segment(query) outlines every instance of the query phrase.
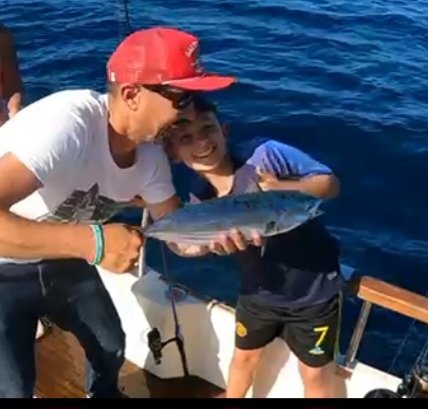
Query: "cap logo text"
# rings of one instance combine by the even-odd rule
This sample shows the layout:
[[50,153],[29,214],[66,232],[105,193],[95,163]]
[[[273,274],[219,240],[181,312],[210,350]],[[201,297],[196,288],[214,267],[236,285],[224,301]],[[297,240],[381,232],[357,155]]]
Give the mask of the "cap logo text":
[[190,58],[198,47],[198,41],[194,41],[189,44],[190,45],[186,48],[185,53],[186,57]]

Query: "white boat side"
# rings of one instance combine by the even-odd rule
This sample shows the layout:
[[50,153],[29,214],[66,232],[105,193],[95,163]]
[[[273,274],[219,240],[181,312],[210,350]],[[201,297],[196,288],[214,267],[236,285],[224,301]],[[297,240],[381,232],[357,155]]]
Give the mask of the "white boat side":
[[[162,350],[163,357],[160,364],[156,364],[148,345],[147,335],[152,328],[157,328],[160,332],[163,341],[175,336],[175,324],[170,300],[167,296],[169,285],[158,273],[148,267],[146,275],[139,279],[136,274],[118,275],[99,268],[100,275],[113,300],[120,317],[126,337],[126,347],[125,356],[129,361],[163,379],[183,377],[182,362],[175,343],[171,343]],[[184,298],[176,302],[177,314],[184,340],[184,345],[190,374],[200,377],[221,388],[225,386],[234,345],[234,332],[235,326],[234,309],[212,300],[205,300],[188,292]],[[303,385],[298,370],[296,357],[282,340],[276,340],[267,347],[253,387],[246,397],[289,398],[303,397]],[[396,391],[401,379],[355,360],[352,371],[345,381],[346,397],[361,398],[368,392],[376,388],[383,388]]]

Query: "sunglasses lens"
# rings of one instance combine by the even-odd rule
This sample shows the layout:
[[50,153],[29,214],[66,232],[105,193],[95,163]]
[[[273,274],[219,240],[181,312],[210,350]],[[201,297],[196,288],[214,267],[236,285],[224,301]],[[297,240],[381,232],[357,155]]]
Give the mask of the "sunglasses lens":
[[187,107],[192,101],[192,95],[189,93],[184,93],[181,97],[179,103],[179,108],[181,108],[182,109]]
[[192,93],[179,89],[167,87],[168,86],[162,86],[160,87],[154,86],[149,87],[147,86],[148,89],[161,95],[165,98],[171,101],[176,109],[182,109],[187,107],[191,103],[192,99]]

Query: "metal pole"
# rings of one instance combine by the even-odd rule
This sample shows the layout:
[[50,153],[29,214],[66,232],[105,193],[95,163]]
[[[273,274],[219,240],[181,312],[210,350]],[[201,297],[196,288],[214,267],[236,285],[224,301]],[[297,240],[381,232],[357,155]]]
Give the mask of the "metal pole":
[[364,301],[363,305],[360,312],[359,317],[349,344],[345,359],[345,367],[349,367],[352,364],[356,357],[367,322],[371,309],[372,305],[373,304],[367,301]]
[[[140,250],[138,262],[138,278],[142,278],[145,273],[146,267],[146,243],[144,243]],[[149,223],[149,212],[146,207],[144,208],[142,216],[141,225],[142,229],[146,228]]]

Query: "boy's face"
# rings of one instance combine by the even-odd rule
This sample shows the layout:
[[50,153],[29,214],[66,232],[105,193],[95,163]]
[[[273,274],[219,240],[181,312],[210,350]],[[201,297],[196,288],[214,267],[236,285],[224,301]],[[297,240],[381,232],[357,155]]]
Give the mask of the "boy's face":
[[169,148],[172,155],[178,160],[183,162],[189,167],[196,171],[203,172],[208,172],[213,170],[219,165],[226,155],[226,145],[223,130],[214,112],[210,112],[196,113],[192,104],[180,114],[169,141]]

